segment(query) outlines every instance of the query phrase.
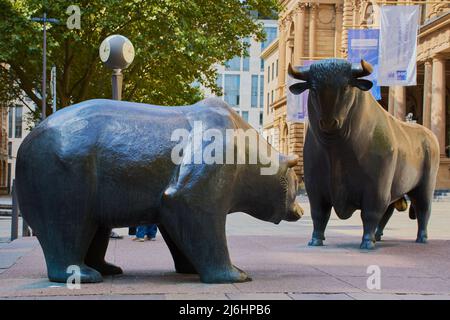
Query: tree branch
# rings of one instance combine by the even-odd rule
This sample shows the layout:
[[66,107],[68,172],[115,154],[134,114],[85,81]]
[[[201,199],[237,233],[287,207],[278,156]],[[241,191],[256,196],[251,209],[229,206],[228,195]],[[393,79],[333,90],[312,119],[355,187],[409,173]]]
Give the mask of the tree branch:
[[9,64],[16,74],[19,80],[19,86],[27,95],[38,106],[42,104],[42,99],[41,99],[35,94],[33,90],[35,89],[33,84],[22,69],[18,66],[14,64],[9,63]]

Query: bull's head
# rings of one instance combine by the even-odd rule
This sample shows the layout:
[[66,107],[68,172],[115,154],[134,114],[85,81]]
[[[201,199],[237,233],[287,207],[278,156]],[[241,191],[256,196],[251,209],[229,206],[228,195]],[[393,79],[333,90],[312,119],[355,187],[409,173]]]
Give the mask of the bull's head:
[[358,89],[365,91],[371,90],[372,82],[368,80],[359,78],[370,75],[374,68],[367,62],[363,60],[357,64],[352,64],[345,60],[339,59],[331,59],[329,60],[323,60],[306,67],[293,67],[289,64],[288,73],[296,79],[304,81],[290,86],[290,91],[294,94],[299,94],[308,89],[310,90],[308,103],[310,112],[315,114],[310,115],[312,121],[316,121],[320,130],[328,134],[336,133],[342,128],[353,104]]

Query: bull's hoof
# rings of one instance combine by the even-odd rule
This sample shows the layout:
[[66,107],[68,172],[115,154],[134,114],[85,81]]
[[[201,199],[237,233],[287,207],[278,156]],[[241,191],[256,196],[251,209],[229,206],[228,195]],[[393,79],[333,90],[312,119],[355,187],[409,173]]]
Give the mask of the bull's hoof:
[[233,267],[231,271],[221,271],[219,270],[208,275],[201,275],[201,281],[205,283],[240,283],[244,282],[253,281],[252,280],[245,272],[234,266]]
[[376,233],[375,236],[375,240],[377,241],[381,241],[383,233],[382,232],[380,233]]
[[375,242],[371,240],[363,240],[360,246],[360,249],[365,250],[373,250],[375,247]]
[[418,236],[416,239],[416,243],[420,243],[425,244],[428,242],[427,236],[425,236],[421,235],[423,236]]
[[428,239],[427,235],[427,231],[419,231],[416,239],[416,243],[427,243]]
[[50,281],[54,282],[65,283],[69,282],[74,283],[97,283],[103,281],[102,275],[96,270],[86,265],[81,265],[83,266],[79,266],[79,273],[75,268],[70,271],[72,272],[67,272],[67,269],[59,270],[49,270],[48,275]]
[[309,241],[308,246],[323,246],[323,240],[321,239],[315,238],[313,238]]

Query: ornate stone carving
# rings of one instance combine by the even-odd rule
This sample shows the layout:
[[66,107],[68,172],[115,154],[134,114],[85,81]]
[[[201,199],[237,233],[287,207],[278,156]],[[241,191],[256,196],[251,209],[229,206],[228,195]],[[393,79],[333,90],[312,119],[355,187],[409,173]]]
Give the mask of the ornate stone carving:
[[293,11],[293,12],[297,14],[298,13],[305,13],[306,9],[308,5],[309,4],[302,2],[298,2],[300,3],[297,3]]
[[310,7],[310,11],[313,12],[317,12],[319,8],[319,3],[309,3],[308,6]]
[[343,5],[342,3],[339,3],[335,4],[335,10],[336,14],[341,13],[343,13]]

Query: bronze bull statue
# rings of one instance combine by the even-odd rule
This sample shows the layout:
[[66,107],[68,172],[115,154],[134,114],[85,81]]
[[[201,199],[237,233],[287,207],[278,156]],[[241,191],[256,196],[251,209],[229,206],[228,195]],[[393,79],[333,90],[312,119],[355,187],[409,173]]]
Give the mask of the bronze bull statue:
[[400,207],[406,194],[411,199],[410,214],[411,219],[417,217],[418,225],[417,242],[423,243],[427,242],[427,226],[431,211],[431,207],[439,161],[439,148],[437,140],[433,133],[421,125],[403,122],[395,118],[383,109],[368,91],[372,86],[370,80],[360,79],[372,73],[372,65],[362,60],[360,64],[352,64],[344,60],[331,59],[319,61],[307,67],[289,67],[288,71],[291,76],[303,81],[290,86],[291,93],[298,94],[309,88],[308,108],[309,122],[304,149],[305,186],[309,197],[314,228],[310,245],[317,246],[323,245],[324,234],[332,206],[340,219],[348,219],[356,209],[360,209],[364,229],[361,246],[362,249],[373,249],[376,240],[380,240],[385,226],[392,214],[395,206]]
[[[297,179],[292,167],[296,165],[298,158],[281,155],[271,148],[261,136],[257,135],[259,145],[269,150],[279,161],[273,174],[261,174],[261,169],[268,162],[246,163],[193,163],[187,160],[192,155],[187,150],[198,152],[194,142],[198,137],[188,136],[183,149],[172,137],[174,130],[186,129],[189,133],[197,120],[205,128],[221,133],[228,129],[247,129],[251,128],[235,111],[219,99],[206,99],[192,106],[166,107],[108,100],[90,100],[62,109],[42,122],[25,138],[18,151],[16,175],[18,198],[23,216],[35,232],[44,252],[49,280],[64,283],[70,275],[66,271],[70,265],[79,265],[81,282],[102,282],[102,276],[122,273],[121,269],[104,260],[111,228],[157,223],[173,257],[177,273],[198,273],[204,283],[225,283],[249,281],[248,275],[231,263],[226,242],[225,225],[227,214],[242,211],[262,220],[277,223],[283,220],[297,221],[303,212],[295,200],[297,189]],[[247,158],[253,156],[254,149],[247,146],[243,152]],[[200,138],[200,149],[205,149],[209,144]],[[172,161],[175,149],[180,157],[179,162]]]

